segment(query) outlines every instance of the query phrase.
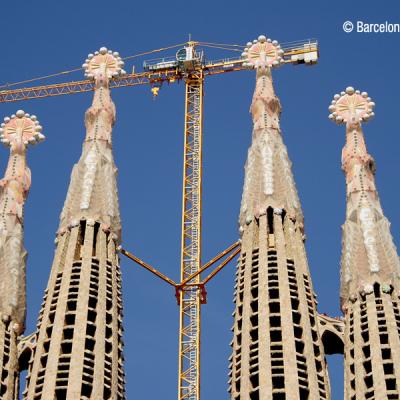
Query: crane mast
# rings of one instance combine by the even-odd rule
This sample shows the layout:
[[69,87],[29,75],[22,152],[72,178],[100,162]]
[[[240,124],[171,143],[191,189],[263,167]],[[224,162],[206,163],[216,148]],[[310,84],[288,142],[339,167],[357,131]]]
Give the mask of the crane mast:
[[[185,280],[201,269],[201,204],[202,182],[202,131],[203,109],[203,91],[204,77],[200,59],[196,57],[195,46],[190,43],[187,49],[190,52],[195,63],[194,68],[189,70],[185,79],[185,114],[184,137],[184,157],[182,203],[181,271],[181,281]],[[180,319],[179,348],[178,400],[200,400],[200,340],[201,324],[200,320],[201,304],[201,289],[197,286],[185,286],[179,292]],[[193,283],[200,283],[200,274],[188,282]]]

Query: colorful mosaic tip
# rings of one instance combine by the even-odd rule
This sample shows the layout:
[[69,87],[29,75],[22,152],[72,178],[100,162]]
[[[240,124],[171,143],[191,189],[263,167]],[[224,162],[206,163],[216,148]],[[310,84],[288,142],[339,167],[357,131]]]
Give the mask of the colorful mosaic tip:
[[45,136],[41,133],[42,127],[36,117],[37,116],[26,113],[22,110],[18,110],[17,112],[9,117],[5,117],[3,122],[0,126],[0,137],[1,141],[5,146],[10,147],[14,144],[19,144],[23,143],[25,145],[31,144],[33,145],[44,140]]
[[269,67],[277,67],[281,65],[284,61],[283,56],[284,52],[276,40],[272,40],[261,34],[259,37],[252,42],[248,42],[242,54],[242,58],[244,59],[243,66],[249,68],[255,68],[267,65]]
[[101,73],[105,74],[108,79],[122,75],[126,74],[126,70],[123,70],[124,62],[120,56],[118,52],[113,52],[112,50],[108,50],[106,47],[101,47],[99,51],[97,51],[93,54],[89,54],[82,67],[85,71],[85,77],[90,79],[94,79]]
[[349,121],[366,122],[375,115],[373,111],[375,104],[368,95],[368,92],[361,92],[351,87],[347,87],[345,91],[335,95],[333,100],[329,108],[330,113],[328,118],[330,119],[338,124],[344,124]]

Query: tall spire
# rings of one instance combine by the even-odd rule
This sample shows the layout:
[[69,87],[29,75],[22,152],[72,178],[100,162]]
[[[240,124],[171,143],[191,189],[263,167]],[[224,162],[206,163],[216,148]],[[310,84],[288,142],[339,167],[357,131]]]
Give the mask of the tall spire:
[[61,216],[59,232],[63,233],[69,227],[78,224],[81,219],[86,219],[90,221],[101,221],[101,229],[110,230],[120,239],[120,220],[117,188],[115,179],[117,170],[114,164],[112,154],[112,128],[115,122],[115,106],[111,99],[109,87],[109,80],[125,72],[122,68],[124,63],[118,53],[110,51],[103,47],[100,51],[89,55],[83,66],[85,70],[85,75],[95,81],[95,90],[92,105],[87,111],[85,115],[86,136],[81,157],[72,172],[70,185]]
[[280,129],[279,121],[281,110],[280,102],[274,90],[271,72],[271,68],[279,66],[283,61],[282,57],[283,51],[276,42],[261,36],[258,41],[248,43],[243,55],[247,61],[243,65],[256,69],[256,85],[250,110],[253,118],[253,128],[252,143],[248,151],[248,156],[245,168],[245,179],[239,221],[241,233],[243,231],[245,224],[250,222],[253,218],[265,214],[267,207],[285,209],[291,219],[297,220],[299,224],[303,225],[303,216],[291,169],[291,163],[289,159],[286,147],[283,142]]
[[373,111],[374,104],[365,92],[355,91],[353,87],[348,87],[345,92],[336,95],[330,107],[330,118],[339,124],[346,124],[346,142],[342,152],[342,168],[346,177],[347,195],[346,221],[343,227],[343,245],[341,279],[341,294],[342,304],[345,308],[347,302],[355,299],[360,292],[372,292],[374,282],[379,282],[384,290],[390,290],[389,288],[396,284],[400,275],[400,264],[396,249],[390,231],[390,225],[383,213],[375,183],[375,164],[374,160],[367,150],[361,125],[375,115]]
[[233,347],[230,368],[230,391],[232,400],[285,399],[330,399],[329,384],[323,347],[318,327],[316,305],[303,242],[303,217],[286,148],[282,140],[279,123],[280,103],[274,91],[270,69],[278,66],[283,62],[281,49],[277,42],[261,36],[252,43],[248,43],[244,55],[244,65],[256,69],[256,86],[251,107],[254,125],[252,141],[245,169],[245,179],[239,220],[242,239],[241,254],[236,275]]
[[339,124],[346,124],[346,143],[342,152],[342,167],[346,178],[347,192],[346,220],[343,226],[341,273],[341,305],[345,320],[344,349],[345,400],[389,399],[400,398],[400,324],[399,289],[400,265],[398,255],[391,236],[388,221],[383,214],[375,184],[375,164],[366,147],[361,125],[372,117],[374,104],[365,92],[355,91],[353,87],[348,87],[345,92],[336,95],[330,107],[330,118]]
[[126,72],[122,70],[123,62],[118,54],[102,47],[98,53],[90,54],[83,66],[87,77],[95,81],[95,91],[93,101],[85,116],[86,134],[81,157],[73,169],[70,184],[62,213],[56,240],[57,245],[53,265],[40,315],[33,360],[30,365],[25,399],[61,399],[65,400],[88,399],[110,399],[121,400],[125,399],[122,345],[122,310],[121,277],[117,247],[120,242],[120,219],[115,167],[112,152],[112,127],[115,121],[115,107],[110,95],[109,80]]
[[4,178],[0,180],[0,313],[1,317],[0,326],[0,375],[1,379],[0,398],[4,400],[14,400],[18,395],[17,383],[18,369],[17,338],[25,331],[26,299],[26,276],[25,266],[27,254],[24,247],[23,222],[23,209],[31,184],[31,173],[26,161],[26,152],[29,144],[35,144],[45,138],[41,133],[42,128],[34,115],[30,115],[19,109],[14,116],[4,118],[0,130],[2,143],[10,148],[10,154]]

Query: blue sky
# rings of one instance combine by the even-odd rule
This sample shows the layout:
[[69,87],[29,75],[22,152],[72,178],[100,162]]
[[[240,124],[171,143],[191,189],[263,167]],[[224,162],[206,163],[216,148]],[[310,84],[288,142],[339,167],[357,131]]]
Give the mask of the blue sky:
[[[392,223],[395,242],[399,243],[400,218],[398,181],[399,157],[398,117],[400,85],[398,74],[400,33],[344,33],[342,27],[345,20],[400,23],[400,6],[398,2],[342,1],[331,3],[316,1],[293,2],[283,1],[222,2],[205,0],[199,3],[163,2],[48,1],[2,2],[2,49],[0,82],[13,82],[81,66],[88,53],[105,46],[126,56],[186,41],[190,32],[194,40],[243,44],[263,33],[281,43],[313,37],[320,41],[320,62],[316,67],[286,66],[274,73],[275,88],[283,107],[281,123],[306,219],[307,249],[314,286],[318,296],[320,312],[338,316],[340,241],[345,209],[345,187],[340,165],[341,148],[344,142],[344,127],[337,127],[326,118],[332,95],[350,85],[369,92],[376,104],[376,118],[364,128],[369,150],[377,162],[377,183],[385,213]],[[119,188],[123,228],[123,246],[177,280],[179,267],[184,84],[163,86],[155,102],[147,86],[113,90],[113,98],[117,108],[117,121],[114,131],[114,153],[119,172]],[[84,134],[83,115],[91,101],[91,94],[80,94],[12,104],[1,104],[1,116],[10,115],[20,108],[39,117],[48,140],[29,151],[29,163],[32,170],[33,183],[26,209],[26,247],[28,251],[28,306],[27,333],[33,332],[51,266],[54,249],[53,241],[73,164],[79,157]],[[254,85],[254,72],[245,71],[207,78],[205,91],[203,257],[205,262],[237,239],[237,221],[243,181],[243,167],[251,137],[251,120],[248,112]],[[178,311],[172,289],[122,258],[125,311],[125,350],[128,399],[176,399]],[[208,285],[209,303],[203,307],[202,364],[202,399],[227,399],[227,380],[234,275],[234,265],[230,265]],[[333,400],[342,399],[342,357],[329,357]],[[5,148],[0,153],[0,168],[4,171],[8,154]],[[230,54],[215,50],[206,54],[210,58],[222,58]],[[66,80],[82,79],[80,73],[62,78]],[[141,69],[141,60],[136,65],[136,71]]]

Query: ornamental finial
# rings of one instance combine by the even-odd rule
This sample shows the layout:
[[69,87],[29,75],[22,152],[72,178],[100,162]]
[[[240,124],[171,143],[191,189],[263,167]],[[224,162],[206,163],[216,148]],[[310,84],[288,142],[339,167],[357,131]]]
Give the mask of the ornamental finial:
[[269,67],[277,67],[281,65],[284,61],[283,56],[284,52],[276,40],[272,40],[263,35],[259,35],[258,39],[253,40],[253,42],[248,42],[242,54],[243,62],[243,66],[250,68],[250,69],[268,66]]
[[330,113],[329,118],[330,119],[338,124],[344,124],[350,122],[366,122],[375,115],[373,111],[375,104],[368,95],[368,92],[361,92],[351,87],[347,87],[345,91],[335,95],[333,100],[329,108]]
[[36,117],[37,116],[26,113],[22,110],[18,110],[17,112],[9,117],[5,117],[3,122],[0,126],[0,139],[3,144],[8,147],[14,148],[22,145],[26,147],[29,143],[33,145],[44,140],[45,136],[41,133],[42,127]]
[[108,79],[114,78],[127,73],[123,70],[124,62],[120,56],[118,52],[113,52],[112,50],[108,50],[106,47],[102,47],[93,54],[89,54],[82,67],[85,71],[85,76],[90,79],[94,79],[96,82],[101,76],[105,76]]

